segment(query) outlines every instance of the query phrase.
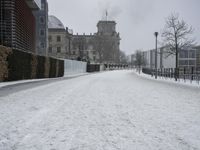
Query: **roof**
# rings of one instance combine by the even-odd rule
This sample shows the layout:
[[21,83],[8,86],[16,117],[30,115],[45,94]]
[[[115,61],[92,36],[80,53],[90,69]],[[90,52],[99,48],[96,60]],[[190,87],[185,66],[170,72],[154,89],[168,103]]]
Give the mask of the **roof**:
[[116,22],[115,21],[111,21],[101,20],[97,23],[97,25],[102,24],[116,24]]
[[51,16],[48,17],[48,28],[51,29],[65,29],[65,28],[62,22],[56,17],[51,15]]

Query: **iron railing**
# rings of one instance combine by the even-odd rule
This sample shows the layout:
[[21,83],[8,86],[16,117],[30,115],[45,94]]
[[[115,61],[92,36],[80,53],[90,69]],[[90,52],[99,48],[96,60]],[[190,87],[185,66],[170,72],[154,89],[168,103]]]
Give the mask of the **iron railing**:
[[142,70],[143,73],[151,75],[153,78],[157,73],[157,76],[167,78],[174,78],[176,80],[183,79],[185,81],[187,80],[200,82],[200,68],[191,67],[189,68],[168,68],[156,69],[158,70],[154,69],[144,68]]

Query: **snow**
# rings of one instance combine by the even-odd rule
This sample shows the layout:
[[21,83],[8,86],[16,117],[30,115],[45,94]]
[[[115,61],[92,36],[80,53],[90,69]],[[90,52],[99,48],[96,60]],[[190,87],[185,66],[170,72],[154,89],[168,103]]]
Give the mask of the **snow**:
[[48,81],[52,80],[56,80],[66,78],[73,78],[81,76],[88,75],[88,73],[72,73],[70,74],[65,74],[64,77],[56,78],[51,78],[37,79],[23,80],[16,81],[4,82],[0,82],[0,88],[8,86],[17,85],[17,84],[30,83],[45,81],[50,80]]
[[138,71],[134,70],[134,73],[139,76],[149,79],[153,80],[157,82],[173,83],[176,84],[184,86],[195,87],[199,87],[200,89],[200,81],[193,80],[193,81],[186,79],[187,80],[182,79],[178,79],[178,81],[174,81],[176,80],[173,78],[162,77],[158,76],[156,80],[155,77],[156,76],[150,76],[152,75],[145,74],[141,72],[139,73]]
[[200,149],[200,93],[198,87],[183,86],[179,84],[171,84],[163,82],[157,82],[137,75],[132,71],[111,71],[97,74],[93,74],[76,78],[56,82],[15,93],[4,97],[0,97],[0,149],[5,150],[35,150],[39,149],[44,150],[114,150],[118,149],[123,150],[156,150],[160,149],[165,150],[196,150]]
[[49,79],[31,79],[29,80],[22,80],[16,81],[4,82],[0,82],[0,88],[7,86],[19,84],[24,83],[37,82],[47,80]]

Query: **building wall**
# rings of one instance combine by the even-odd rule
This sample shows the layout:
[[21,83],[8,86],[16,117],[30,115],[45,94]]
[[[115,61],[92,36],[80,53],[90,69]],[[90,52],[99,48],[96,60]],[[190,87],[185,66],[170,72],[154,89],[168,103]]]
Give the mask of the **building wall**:
[[196,67],[200,68],[200,46],[195,47],[196,49],[196,59],[197,57],[196,63]]
[[6,46],[10,47],[14,49],[32,52],[35,52],[35,17],[33,16],[31,8],[29,8],[25,0],[14,0],[16,1],[10,0],[0,0],[0,16],[1,14],[0,21],[0,44]]
[[[158,50],[157,57],[157,67],[158,69],[165,68],[175,68],[175,56],[173,55],[168,56],[168,54],[166,53],[164,53],[164,49],[163,48],[159,48]],[[146,62],[145,67],[153,69],[155,68],[155,49],[153,50],[151,50],[143,52],[144,53],[143,56],[144,54],[145,64]]]
[[101,41],[97,41],[100,42],[102,42],[103,56],[102,60],[103,62],[112,63],[119,63],[120,45],[120,41],[121,39],[119,33],[116,32],[116,22],[114,21],[99,21],[97,25],[98,31],[96,35],[98,36]]
[[48,39],[49,43],[48,55],[53,57],[64,58],[68,58],[68,52],[69,54],[68,47],[68,42],[66,36],[66,30],[64,29],[49,29],[49,35]]
[[99,21],[97,25],[98,31],[98,33],[103,34],[112,34],[116,32],[116,22],[114,21]]
[[48,44],[48,5],[47,0],[41,0],[41,9],[37,11],[34,11],[34,15],[36,19],[36,53],[39,55],[47,56]]
[[93,63],[97,62],[99,57],[98,56],[97,52],[96,52],[94,44],[95,44],[95,35],[73,35],[72,40],[72,56],[76,58],[80,57],[80,59],[88,61],[92,63]]
[[93,35],[73,35],[72,45],[72,53],[76,55],[82,59],[92,62],[107,63],[117,63],[119,62],[120,44],[120,38],[119,33],[116,32],[116,22],[112,21],[99,21],[97,25],[98,29],[98,32]]
[[197,50],[195,48],[191,48],[193,49],[181,50],[179,53],[179,67],[186,68],[196,67],[197,55]]

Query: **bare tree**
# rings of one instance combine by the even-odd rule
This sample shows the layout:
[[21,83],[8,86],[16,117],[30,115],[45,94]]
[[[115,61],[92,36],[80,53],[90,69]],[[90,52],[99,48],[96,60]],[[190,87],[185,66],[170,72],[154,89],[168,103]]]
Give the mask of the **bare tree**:
[[[170,55],[175,55],[176,57],[176,68],[178,68],[178,57],[180,50],[188,48],[194,46],[194,40],[190,38],[190,36],[193,32],[193,30],[192,26],[189,26],[184,20],[180,20],[178,14],[171,14],[166,20],[166,24],[162,33],[162,36],[164,40],[164,44],[166,48],[166,51],[164,51]],[[177,72],[176,74],[176,81],[177,79]]]
[[120,63],[122,63],[126,64],[128,62],[127,57],[125,53],[126,52],[120,51],[119,54],[120,59]]
[[103,49],[103,42],[104,44],[103,39],[101,36],[95,36],[94,43],[94,49],[96,50],[99,57],[99,62],[102,63],[103,61],[103,52],[104,54]]
[[135,64],[137,68],[139,71],[140,74],[140,71],[143,65],[145,65],[145,61],[141,50],[137,50],[135,54],[135,57],[136,61],[135,59]]

